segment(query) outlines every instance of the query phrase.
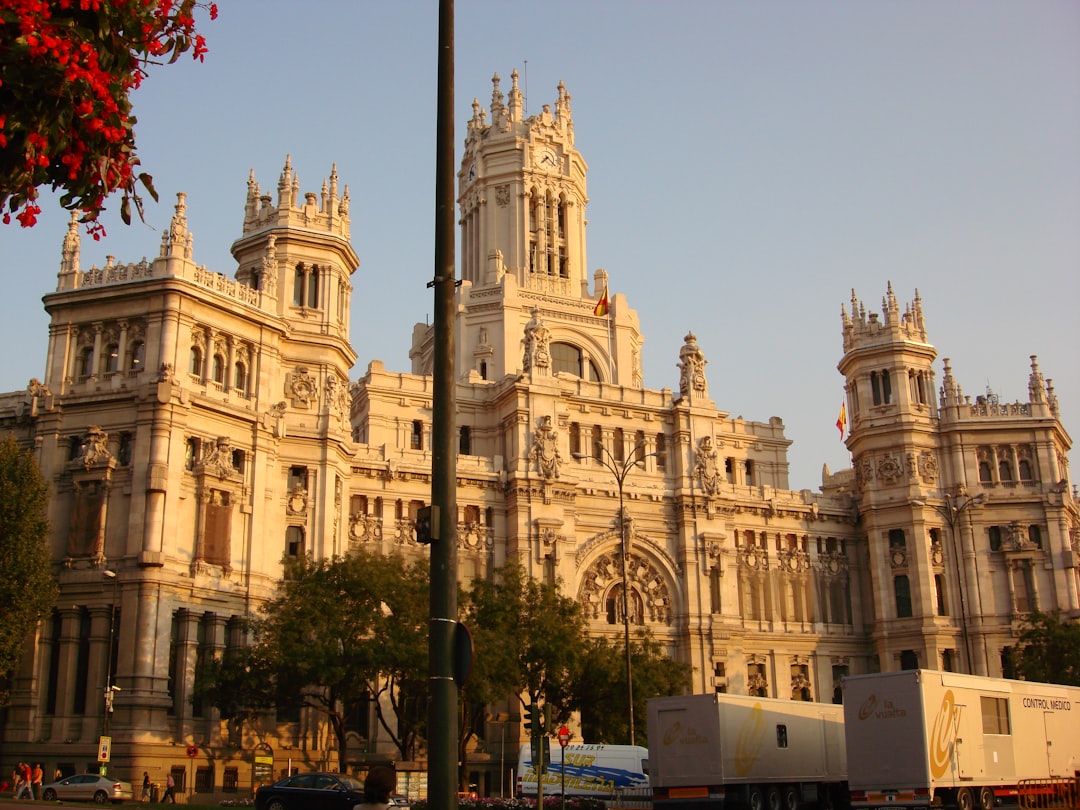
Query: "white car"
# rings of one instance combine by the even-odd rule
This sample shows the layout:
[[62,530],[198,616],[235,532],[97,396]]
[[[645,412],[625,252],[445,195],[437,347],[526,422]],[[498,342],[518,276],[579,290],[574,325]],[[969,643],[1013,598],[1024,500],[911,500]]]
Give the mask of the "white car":
[[43,786],[41,796],[43,801],[92,801],[98,804],[117,803],[134,799],[132,783],[96,774],[77,774]]

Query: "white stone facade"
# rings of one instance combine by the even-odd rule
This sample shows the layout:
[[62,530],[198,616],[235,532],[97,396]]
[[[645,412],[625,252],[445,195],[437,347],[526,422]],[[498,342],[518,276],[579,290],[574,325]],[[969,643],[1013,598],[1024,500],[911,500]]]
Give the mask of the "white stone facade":
[[[537,577],[557,578],[586,611],[592,633],[622,639],[620,489],[629,541],[629,617],[693,667],[693,688],[830,701],[843,674],[916,665],[998,675],[1024,614],[1036,607],[1080,617],[1080,514],[1068,471],[1068,438],[1051,386],[1032,359],[1029,402],[1010,405],[963,397],[947,360],[939,386],[919,297],[902,314],[890,288],[878,314],[854,297],[841,323],[854,469],[825,475],[820,492],[790,491],[783,422],[734,419],[710,398],[706,348],[693,335],[667,336],[680,371],[676,390],[643,388],[640,320],[603,270],[588,271],[585,240],[586,164],[575,148],[569,95],[560,84],[555,105],[525,119],[516,73],[507,98],[496,78],[489,111],[474,105],[459,177],[462,250],[456,340],[458,555],[461,578],[484,577],[511,558]],[[333,171],[319,194],[301,195],[287,161],[274,199],[249,180],[243,230],[228,274],[195,265],[183,194],[154,261],[82,270],[76,225],[65,242],[57,289],[44,299],[51,317],[46,379],[0,398],[0,424],[34,450],[52,487],[53,554],[62,597],[33,640],[16,678],[4,738],[11,756],[82,770],[93,761],[103,719],[102,689],[109,677],[122,688],[111,719],[114,772],[127,779],[179,769],[203,788],[249,790],[256,733],[275,750],[275,768],[333,766],[332,736],[316,715],[273,719],[241,734],[190,698],[197,661],[242,641],[238,621],[276,592],[285,554],[341,555],[358,546],[417,555],[415,512],[431,500],[432,328],[414,326],[410,373],[390,371],[377,359],[356,379],[349,330],[350,277],[360,262],[349,240],[348,196]],[[493,726],[471,755],[478,782],[497,786],[500,730]],[[358,762],[387,757],[391,749],[371,723],[354,735],[350,752]],[[119,606],[114,660],[109,661],[110,607]],[[608,467],[631,464],[621,486]]]

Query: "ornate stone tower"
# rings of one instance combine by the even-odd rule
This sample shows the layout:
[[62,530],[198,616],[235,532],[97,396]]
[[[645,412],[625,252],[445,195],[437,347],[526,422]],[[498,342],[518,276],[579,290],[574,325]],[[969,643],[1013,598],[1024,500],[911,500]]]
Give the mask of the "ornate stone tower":
[[[923,666],[941,666],[938,648],[955,651],[963,645],[953,640],[955,626],[934,628],[945,589],[957,591],[944,572],[941,543],[924,542],[924,529],[916,529],[912,501],[924,500],[939,484],[939,463],[936,439],[937,409],[935,403],[932,365],[937,351],[928,343],[920,295],[901,312],[890,283],[880,313],[868,312],[864,304],[852,293],[850,313],[842,309],[844,355],[838,367],[845,378],[851,429],[846,441],[854,460],[860,521],[867,537],[872,593],[865,596],[873,603],[875,649],[882,669],[893,669],[916,661]],[[935,640],[939,631],[949,638]]]
[[[624,296],[609,293],[607,271],[596,270],[591,294],[586,255],[586,163],[575,147],[569,93],[561,82],[554,106],[545,104],[539,114],[527,116],[516,70],[508,96],[500,90],[500,77],[495,74],[489,115],[474,99],[459,177],[461,272],[457,368],[460,377],[494,381],[509,374],[526,373],[533,380],[565,371],[585,379],[638,387],[642,386],[641,351],[643,341],[636,313],[627,306]],[[432,330],[426,325],[416,325],[411,355],[414,373],[430,373]],[[537,334],[551,336],[547,352],[537,352]]]
[[880,314],[869,313],[853,294],[851,313],[842,311],[844,355],[838,367],[846,379],[851,428],[847,443],[854,457],[859,527],[865,534],[873,609],[872,643],[882,671],[920,666],[979,674],[1009,673],[1008,649],[1014,644],[1024,617],[1036,609],[1076,610],[1079,603],[1075,501],[1069,498],[1067,451],[1072,442],[1062,425],[1053,389],[1032,355],[1027,402],[1001,403],[992,392],[975,398],[965,397],[946,358],[939,398],[935,397],[931,364],[937,352],[928,342],[919,294],[901,315],[890,285]]

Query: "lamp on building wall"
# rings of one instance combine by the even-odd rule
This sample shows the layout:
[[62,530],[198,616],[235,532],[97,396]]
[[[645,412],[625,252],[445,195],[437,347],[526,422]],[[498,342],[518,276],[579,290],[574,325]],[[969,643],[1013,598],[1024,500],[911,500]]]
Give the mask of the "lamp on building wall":
[[[644,459],[657,453],[640,454],[640,450],[644,447],[644,441],[639,441],[634,446],[628,456],[621,461],[617,460],[605,446],[597,445],[602,454],[591,457],[614,475],[617,484],[619,504],[619,522],[622,558],[622,600],[627,688],[627,705],[629,729],[629,744],[634,745],[635,741],[632,663],[630,640],[629,586],[628,571],[629,546],[624,505],[624,481],[633,469],[643,465]],[[587,454],[576,452],[571,455],[578,460],[590,458]]]
[[982,492],[973,497],[945,495],[941,505],[920,500],[911,501],[912,505],[922,507],[928,506],[938,512],[949,526],[950,548],[957,579],[960,625],[966,660],[966,669],[968,674],[974,673],[973,656],[968,628],[964,581],[961,563],[961,545],[957,530],[961,515],[974,505],[983,503],[986,497]]

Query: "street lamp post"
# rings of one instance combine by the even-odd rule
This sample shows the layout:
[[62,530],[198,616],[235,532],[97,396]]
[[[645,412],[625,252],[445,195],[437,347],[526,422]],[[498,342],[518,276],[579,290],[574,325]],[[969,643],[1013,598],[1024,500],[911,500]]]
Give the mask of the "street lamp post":
[[[622,559],[622,609],[623,615],[628,716],[629,726],[629,745],[635,745],[634,712],[629,602],[628,557],[629,552],[624,503],[624,482],[631,470],[643,464],[643,459],[655,453],[638,455],[645,442],[637,442],[626,459],[620,462],[604,447],[600,445],[601,455],[592,457],[614,475],[617,484],[619,504],[619,522]],[[577,452],[572,454],[575,459],[588,458],[587,454]]]
[[985,495],[981,493],[973,497],[962,496],[958,498],[946,493],[941,505],[918,500],[911,502],[917,506],[930,506],[944,518],[949,527],[951,554],[953,558],[958,590],[960,626],[966,660],[966,667],[968,674],[974,673],[973,657],[968,628],[964,581],[961,563],[961,544],[958,538],[957,529],[961,515],[974,505],[984,503]]
[[[118,589],[118,577],[115,571],[108,569],[103,571],[103,576],[111,580],[113,584],[113,600],[110,606],[108,642],[106,652],[107,669],[104,696],[103,738],[110,737],[110,723],[115,692],[120,691],[120,687],[113,685],[113,656]],[[100,766],[100,773],[105,776],[107,772],[107,763],[103,761]],[[111,754],[111,744],[109,748]]]

